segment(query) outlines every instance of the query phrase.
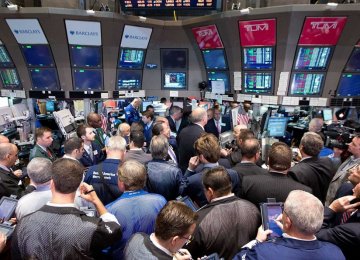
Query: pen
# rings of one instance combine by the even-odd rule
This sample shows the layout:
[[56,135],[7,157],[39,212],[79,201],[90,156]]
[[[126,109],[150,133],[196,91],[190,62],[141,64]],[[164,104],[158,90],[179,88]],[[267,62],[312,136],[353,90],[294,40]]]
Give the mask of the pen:
[[93,189],[91,190],[90,190],[84,193],[86,195],[88,195],[90,193],[96,191]]

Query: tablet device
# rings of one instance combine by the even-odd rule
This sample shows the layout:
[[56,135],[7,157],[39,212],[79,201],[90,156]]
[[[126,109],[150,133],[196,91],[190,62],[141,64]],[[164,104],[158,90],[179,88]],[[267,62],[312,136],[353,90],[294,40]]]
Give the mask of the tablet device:
[[80,207],[80,210],[84,212],[88,217],[95,217],[96,215],[96,210],[92,208],[82,207]]
[[193,202],[189,196],[181,197],[181,196],[179,197],[175,200],[183,202],[195,212],[200,208]]
[[8,221],[13,215],[17,205],[18,200],[12,198],[6,197],[2,197],[0,201],[0,219],[2,219],[4,221]]
[[262,220],[263,229],[265,230],[269,229],[273,231],[269,236],[269,238],[279,237],[282,236],[283,231],[281,229],[276,223],[275,221],[278,217],[278,216],[282,214],[283,210],[283,203],[279,202],[276,202],[272,203],[263,203],[260,205]]
[[11,236],[15,228],[12,226],[7,225],[3,224],[0,224],[0,233],[2,233],[6,235],[8,239]]

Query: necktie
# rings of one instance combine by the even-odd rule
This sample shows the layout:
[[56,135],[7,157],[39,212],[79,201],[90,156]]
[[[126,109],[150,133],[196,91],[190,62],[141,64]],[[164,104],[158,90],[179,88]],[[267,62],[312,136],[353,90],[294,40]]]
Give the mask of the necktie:
[[216,121],[216,124],[219,135],[221,133],[221,129],[220,122],[218,121]]
[[90,148],[89,146],[89,148],[88,152],[91,159],[93,162],[94,156],[93,151],[91,146]]
[[169,146],[168,152],[171,159],[176,165],[177,163],[177,159],[175,154],[171,146]]
[[48,155],[51,160],[52,158],[52,154],[50,150],[48,149],[46,149],[47,155]]

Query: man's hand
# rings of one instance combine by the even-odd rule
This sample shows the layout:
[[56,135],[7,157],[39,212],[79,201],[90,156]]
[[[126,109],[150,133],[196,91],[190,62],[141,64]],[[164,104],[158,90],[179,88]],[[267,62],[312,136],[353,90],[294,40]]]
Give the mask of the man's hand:
[[233,151],[230,149],[226,149],[222,148],[220,151],[221,158],[222,157],[226,157]]
[[22,176],[22,170],[20,169],[13,171],[13,173],[16,177],[21,178]]
[[354,203],[355,204],[350,204],[351,201],[356,198],[355,196],[351,195],[347,196],[345,196],[333,201],[329,207],[332,210],[337,213],[347,212],[351,212],[355,210],[356,208],[360,206],[360,202]]
[[192,257],[190,253],[187,249],[178,249],[180,250],[173,255],[173,260],[188,260],[192,259]]
[[189,170],[194,171],[198,165],[199,165],[200,161],[198,156],[193,156],[195,157],[191,157],[189,161],[189,167],[188,165]]
[[357,197],[358,198],[360,198],[360,183],[359,183],[354,187],[353,191],[353,195]]
[[257,232],[256,240],[260,241],[258,242],[262,242],[266,241],[268,235],[272,233],[272,230],[266,230],[264,231],[262,224],[258,229],[258,234]]
[[0,233],[0,254],[4,248],[5,248],[7,239],[6,235],[4,233]]
[[94,189],[93,190],[93,186],[83,182],[80,185],[79,189],[80,193],[80,196],[87,201],[91,202],[95,204],[99,199]]

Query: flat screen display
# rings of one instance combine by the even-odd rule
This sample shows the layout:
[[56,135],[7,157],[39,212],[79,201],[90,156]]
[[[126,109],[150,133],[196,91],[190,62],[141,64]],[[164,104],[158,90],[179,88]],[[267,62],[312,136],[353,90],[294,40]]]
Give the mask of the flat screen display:
[[268,121],[267,132],[268,130],[268,136],[271,137],[281,137],[285,135],[287,124],[287,118],[285,117],[270,117]]
[[57,72],[55,68],[32,68],[34,69],[29,69],[31,81],[32,81],[32,89],[35,90],[56,90],[60,89],[57,74]]
[[209,86],[208,88],[210,92],[211,90],[211,82],[214,81],[223,81],[225,86],[225,92],[230,92],[230,90],[229,73],[225,71],[208,71],[207,73]]
[[160,49],[161,57],[161,68],[164,69],[187,69],[188,65],[188,50],[186,49]]
[[28,67],[55,67],[54,62],[52,54],[49,45],[21,45],[21,49]]
[[213,50],[203,50],[202,52],[206,69],[215,70],[223,70],[228,69],[228,68],[225,55],[225,51],[222,49],[215,49]]
[[323,119],[324,121],[328,121],[332,120],[333,116],[332,111],[332,109],[323,109],[322,113],[323,115]]
[[77,90],[84,90],[82,91],[91,90],[102,90],[103,86],[102,74],[102,70],[92,69],[73,69],[73,75],[74,89]]
[[261,94],[272,93],[273,76],[271,72],[244,72],[244,79],[243,83],[244,89],[244,93],[256,93]]
[[360,72],[360,47],[355,47],[346,65],[345,70],[346,71],[355,72]]
[[290,94],[293,95],[320,95],[321,93],[323,83],[325,79],[325,74],[323,73],[294,73],[291,81],[290,90]]
[[121,10],[125,11],[144,10],[157,10],[161,9],[180,10],[184,10],[182,9],[189,10],[212,10],[216,9],[217,1],[213,0],[202,1],[200,0],[190,0],[184,1],[166,0],[148,1],[136,0],[121,0],[120,2],[121,6]]
[[21,84],[16,69],[0,69],[0,75],[3,87],[7,89],[17,89],[21,87]]
[[273,67],[273,48],[271,47],[252,47],[248,48],[244,48],[243,51],[244,56],[243,59],[243,69],[272,69]]
[[73,67],[88,68],[101,68],[102,66],[102,47],[96,46],[88,46],[70,45],[69,48],[70,49],[70,53],[71,63]]
[[5,46],[0,45],[0,67],[5,68],[10,67],[14,67],[14,64],[11,59],[10,56],[7,51],[5,47]]
[[294,68],[294,70],[303,70],[322,71],[326,70],[329,62],[331,52],[331,48],[329,47],[299,47],[297,53]]
[[121,48],[120,51],[118,67],[128,69],[142,69],[143,67],[144,60],[145,54],[145,50],[141,49],[133,49]]
[[351,97],[360,96],[360,74],[354,74],[344,73],[346,74],[342,74],[339,83],[337,91],[337,96],[346,97]]
[[142,77],[142,70],[118,70],[117,85],[117,89],[120,90],[136,90],[141,89]]
[[164,82],[163,87],[165,89],[186,89],[187,87],[187,81],[186,76],[187,76],[186,72],[164,72],[163,75]]

